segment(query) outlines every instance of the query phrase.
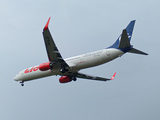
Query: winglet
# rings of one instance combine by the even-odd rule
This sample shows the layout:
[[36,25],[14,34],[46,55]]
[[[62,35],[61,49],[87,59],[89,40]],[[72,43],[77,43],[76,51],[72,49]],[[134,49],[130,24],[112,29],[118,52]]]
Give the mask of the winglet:
[[111,79],[112,80],[115,78],[116,72],[115,72]]
[[43,30],[43,31],[48,30],[48,26],[51,18],[50,16],[49,18]]

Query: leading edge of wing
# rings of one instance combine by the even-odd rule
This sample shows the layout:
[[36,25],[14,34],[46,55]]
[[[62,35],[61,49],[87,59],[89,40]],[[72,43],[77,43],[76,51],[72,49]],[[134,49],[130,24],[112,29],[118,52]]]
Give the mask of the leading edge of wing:
[[97,76],[93,76],[81,73],[78,72],[76,76],[79,78],[89,79],[94,80],[105,81],[109,80],[113,80],[115,78],[116,72],[114,74],[110,79],[108,78],[99,77]]
[[49,25],[49,23],[51,18],[50,16],[43,30],[43,34],[44,40],[45,45],[48,56],[49,61],[50,61],[57,64],[58,63],[59,64],[63,64],[64,66],[68,66],[68,65],[64,60],[61,55],[53,39],[48,27]]

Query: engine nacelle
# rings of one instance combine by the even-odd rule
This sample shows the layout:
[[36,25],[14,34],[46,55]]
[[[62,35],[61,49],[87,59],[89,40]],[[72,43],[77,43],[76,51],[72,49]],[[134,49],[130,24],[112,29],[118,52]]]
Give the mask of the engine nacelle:
[[72,81],[70,77],[68,76],[63,76],[59,78],[59,82],[61,83],[65,83],[70,82]]
[[39,70],[44,71],[51,69],[50,64],[50,62],[45,62],[47,63],[43,63],[39,65]]

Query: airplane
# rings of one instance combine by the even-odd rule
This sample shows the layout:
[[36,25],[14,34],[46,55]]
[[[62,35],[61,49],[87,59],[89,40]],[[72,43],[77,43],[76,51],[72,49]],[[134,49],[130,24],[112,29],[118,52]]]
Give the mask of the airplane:
[[141,54],[144,55],[148,55],[148,54],[132,47],[134,46],[130,44],[131,39],[134,26],[135,22],[135,20],[131,21],[125,29],[123,29],[122,33],[118,38],[114,44],[107,48],[93,52],[88,53],[68,58],[64,59],[62,57],[52,37],[48,27],[49,25],[50,20],[51,16],[47,22],[43,30],[43,36],[46,49],[49,61],[45,63],[25,69],[19,72],[14,78],[14,80],[20,82],[22,87],[23,85],[24,87],[24,82],[32,80],[49,76],[54,75],[60,75],[59,82],[62,83],[67,83],[72,81],[76,81],[78,77],[79,78],[94,80],[103,81],[113,80],[115,78],[116,72],[114,74],[111,78],[106,78],[95,76],[84,74],[80,72],[78,72],[82,69],[83,69],[100,65],[106,63],[115,59],[122,56],[124,54],[128,52],[131,53]]

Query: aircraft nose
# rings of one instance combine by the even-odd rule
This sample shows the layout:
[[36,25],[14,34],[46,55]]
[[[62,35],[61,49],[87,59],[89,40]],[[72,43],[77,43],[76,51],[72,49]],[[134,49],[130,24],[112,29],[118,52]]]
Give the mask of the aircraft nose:
[[20,79],[20,75],[18,73],[14,78],[15,81],[19,81]]

